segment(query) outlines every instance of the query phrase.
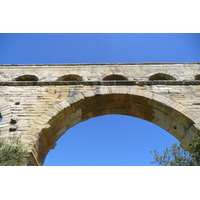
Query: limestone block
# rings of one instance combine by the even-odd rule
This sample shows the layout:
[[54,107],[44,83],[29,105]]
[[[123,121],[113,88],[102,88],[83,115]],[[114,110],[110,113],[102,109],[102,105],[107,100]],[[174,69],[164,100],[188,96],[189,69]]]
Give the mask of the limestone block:
[[166,130],[167,131],[170,129],[171,125],[170,121],[166,120],[163,120],[158,117],[155,117],[153,121],[153,123]]
[[110,88],[110,93],[115,94],[128,94],[129,93],[129,89],[126,87],[118,86],[120,87],[112,86]]
[[9,127],[9,124],[7,123],[0,123],[0,131],[5,130],[7,130],[7,127]]
[[81,100],[85,99],[85,96],[81,93],[83,92],[81,92],[77,94],[77,97]]
[[186,134],[183,138],[183,139],[180,140],[181,144],[181,146],[185,146],[186,147],[191,143],[193,138],[190,134]]
[[85,98],[89,98],[92,97],[92,98],[96,96],[96,93],[92,90],[88,90],[82,93]]
[[59,112],[63,110],[63,107],[61,105],[57,104],[56,104],[52,107],[54,108],[59,111]]
[[178,104],[178,105],[174,107],[174,109],[179,111],[181,109],[184,107],[184,108],[186,107],[182,104]]
[[[199,117],[194,120],[196,124],[200,124],[200,117]],[[200,127],[199,128],[200,130]]]
[[69,118],[71,120],[73,120],[77,118],[81,117],[82,113],[82,111],[80,109],[70,115]]
[[65,108],[70,107],[70,103],[68,101],[64,100],[59,103],[63,108]]
[[18,126],[14,124],[10,124],[10,129],[8,130],[12,131],[16,131],[18,127]]
[[189,134],[194,138],[196,135],[196,133],[197,135],[199,131],[198,130],[196,126],[194,125],[190,126],[191,127],[187,130],[187,134]]
[[110,92],[109,88],[105,86],[103,86],[95,88],[94,93],[95,91],[96,95],[103,95],[110,94]]
[[45,114],[51,116],[49,117],[53,117],[56,116],[59,112],[57,109],[53,108],[50,109],[45,112]]
[[129,90],[129,94],[138,95],[138,87],[130,87]]
[[55,138],[57,140],[65,133],[67,129],[66,125],[65,125],[56,133]]
[[195,121],[198,117],[199,119],[199,115],[198,115],[193,111],[192,110],[187,108],[188,109],[186,109],[180,112],[184,115],[189,117],[188,118]]
[[68,97],[67,101],[69,102],[70,106],[71,106],[76,103],[80,101],[79,97],[76,95],[75,95],[71,97]]

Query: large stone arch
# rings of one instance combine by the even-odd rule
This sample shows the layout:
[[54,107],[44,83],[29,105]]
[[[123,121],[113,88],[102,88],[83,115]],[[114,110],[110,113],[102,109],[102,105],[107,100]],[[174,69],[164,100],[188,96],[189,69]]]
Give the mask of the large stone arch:
[[56,140],[70,128],[83,121],[94,117],[109,114],[119,114],[137,117],[151,122],[163,128],[173,135],[184,145],[188,145],[197,133],[199,118],[197,114],[185,106],[175,101],[163,96],[141,89],[125,86],[118,86],[117,88],[113,86],[99,86],[89,90],[86,90],[77,94],[67,98],[59,103],[55,104],[52,108],[43,113],[32,125],[29,130],[32,136],[31,151],[37,165],[42,165],[49,150],[55,147],[56,143]]

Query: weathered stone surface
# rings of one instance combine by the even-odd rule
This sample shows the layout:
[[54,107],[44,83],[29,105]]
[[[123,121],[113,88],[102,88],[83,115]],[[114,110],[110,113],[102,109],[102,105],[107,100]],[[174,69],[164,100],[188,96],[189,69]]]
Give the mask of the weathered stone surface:
[[[71,127],[83,121],[97,116],[109,114],[120,114],[134,116],[151,122],[163,128],[173,135],[184,145],[188,145],[197,133],[200,126],[200,81],[195,79],[200,73],[200,64],[196,63],[159,64],[153,63],[145,64],[80,64],[58,65],[4,65],[0,66],[0,73],[1,77],[0,88],[0,115],[2,119],[0,123],[0,133],[2,137],[6,137],[15,133],[21,136],[21,141],[29,147],[35,161],[34,165],[42,165],[46,156],[50,149],[54,148],[58,139]],[[34,76],[36,81],[29,81],[24,79]],[[23,81],[17,81],[20,76],[24,77]],[[162,80],[163,77],[171,79],[169,80]],[[72,77],[78,80],[70,81]],[[102,80],[106,77],[107,81]]]

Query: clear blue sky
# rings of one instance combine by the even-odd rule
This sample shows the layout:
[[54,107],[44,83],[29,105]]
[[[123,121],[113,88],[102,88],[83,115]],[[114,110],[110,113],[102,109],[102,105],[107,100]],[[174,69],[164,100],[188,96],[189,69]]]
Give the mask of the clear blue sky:
[[[200,34],[0,34],[0,64],[15,64],[72,63],[133,63],[156,62],[200,62]],[[149,165],[153,158],[149,151],[157,148],[160,152],[166,147],[177,141],[174,137],[159,127],[143,120],[127,116],[113,115],[108,115],[90,119],[90,120],[81,123],[68,130],[57,142],[56,148],[50,151],[46,159],[44,165],[91,166],[97,165],[122,166]]]

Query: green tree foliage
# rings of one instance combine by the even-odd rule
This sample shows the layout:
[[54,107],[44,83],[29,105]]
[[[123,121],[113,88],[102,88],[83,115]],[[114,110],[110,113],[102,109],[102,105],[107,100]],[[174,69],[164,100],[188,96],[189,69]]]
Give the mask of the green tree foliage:
[[0,166],[24,166],[28,165],[29,156],[30,154],[27,149],[21,143],[19,137],[15,136],[14,136],[10,138],[0,138]]
[[163,152],[163,155],[159,155],[159,152],[156,150],[150,152],[153,154],[154,154],[154,159],[156,159],[152,162],[150,163],[164,166],[200,166],[200,136],[198,133],[197,135],[193,141],[189,146],[184,148],[185,147],[180,146],[180,144],[176,143],[171,146],[166,148]]

